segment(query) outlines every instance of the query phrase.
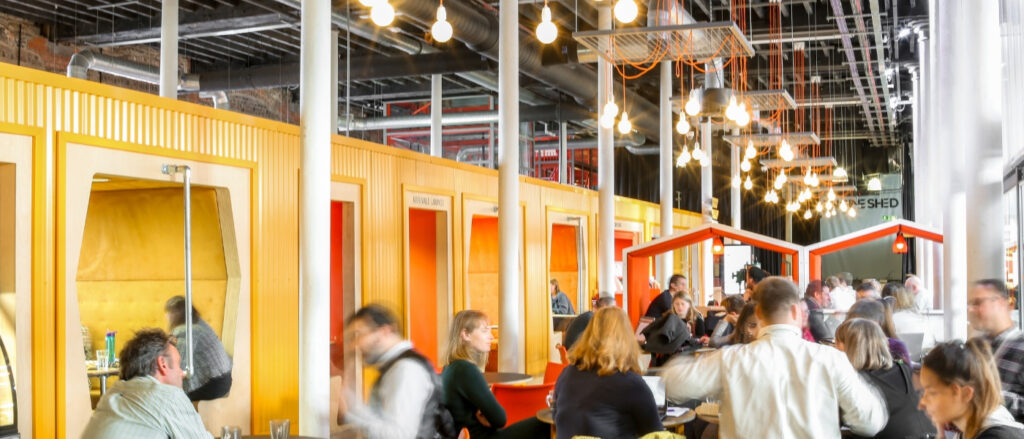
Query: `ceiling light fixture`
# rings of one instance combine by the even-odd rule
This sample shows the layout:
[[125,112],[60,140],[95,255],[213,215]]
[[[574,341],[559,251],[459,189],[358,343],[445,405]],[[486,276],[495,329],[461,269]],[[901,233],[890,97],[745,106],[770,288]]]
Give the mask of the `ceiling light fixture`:
[[791,147],[786,139],[783,139],[779,147],[779,155],[783,160],[787,162],[792,161],[795,155]]
[[551,16],[551,11],[546,0],[541,12],[541,22],[537,25],[536,34],[539,41],[544,44],[548,44],[552,42],[556,39],[558,33],[557,28],[552,21]]
[[680,134],[686,134],[691,131],[691,126],[684,115],[681,114],[678,121],[676,125],[676,131]]
[[868,181],[867,190],[872,191],[881,191],[882,189],[882,185],[880,179],[877,177],[873,177]]
[[634,21],[638,14],[638,7],[634,0],[618,0],[614,6],[614,14],[617,20],[622,23],[630,23]]
[[618,124],[618,130],[620,134],[626,134],[630,133],[632,129],[632,125],[628,118],[628,113],[625,111],[623,111],[620,120]]
[[676,167],[684,167],[691,159],[690,153],[684,144],[684,149],[678,158],[676,162]]
[[810,219],[812,216],[811,211],[809,210],[805,210],[803,217],[805,219]]
[[746,179],[743,185],[745,190],[751,190],[753,185],[749,175],[747,175]]
[[[435,41],[442,43],[449,41],[451,38],[453,33],[453,29],[450,23],[446,19],[446,10],[442,1],[437,10],[436,17],[437,19],[431,28],[431,33]],[[547,10],[550,17],[550,12],[545,4],[545,10]]]
[[748,140],[748,143],[744,153],[746,159],[754,159],[757,155],[757,150],[754,146],[752,140]]
[[908,252],[907,243],[902,233],[903,232],[898,232],[898,233],[894,242],[892,248],[893,253],[904,254]]
[[391,4],[385,0],[379,0],[371,7],[370,16],[372,22],[378,26],[383,27],[390,25],[394,21],[395,11]]
[[699,113],[701,109],[701,105],[698,96],[700,91],[695,89],[690,92],[689,98],[684,107],[685,113],[690,116],[695,116]]
[[845,212],[847,212],[850,208],[845,199],[841,201],[839,205],[839,210]]
[[744,172],[749,172],[751,168],[751,165],[749,161],[749,160],[744,159],[746,160],[743,160],[740,166],[741,171]]
[[837,167],[833,172],[833,177],[838,179],[842,179],[847,178],[848,175],[845,169],[841,167]]
[[741,179],[739,175],[734,175],[731,182],[733,188],[739,188],[741,185]]
[[713,241],[712,249],[714,255],[722,255],[724,252],[724,244],[721,237],[715,237]]

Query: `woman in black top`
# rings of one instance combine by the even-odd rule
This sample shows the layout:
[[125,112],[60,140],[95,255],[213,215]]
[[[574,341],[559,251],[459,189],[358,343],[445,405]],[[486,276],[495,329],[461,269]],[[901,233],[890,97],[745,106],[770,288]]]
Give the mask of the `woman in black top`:
[[581,338],[569,352],[570,365],[565,368],[555,384],[554,393],[554,419],[558,439],[567,439],[576,436],[591,436],[605,439],[636,438],[653,431],[663,430],[658,410],[652,392],[641,376],[638,364],[639,348],[635,342],[628,317],[622,309],[615,307],[606,307],[598,310]]
[[458,429],[467,428],[472,439],[509,438],[533,438],[546,437],[550,434],[548,425],[533,417],[504,428],[507,421],[505,410],[494,397],[482,373],[493,338],[486,315],[480,311],[464,310],[456,314],[451,325],[445,357],[446,365],[441,375],[445,404],[452,416]]
[[641,343],[645,343],[645,349],[652,354],[650,367],[659,367],[666,363],[671,356],[685,348],[693,348],[701,346],[708,337],[698,338],[705,330],[703,317],[693,308],[691,296],[684,292],[678,292],[673,297],[671,308],[644,329],[641,334]]
[[1007,439],[1024,437],[1024,426],[1016,422],[1008,410],[1004,407],[1000,379],[988,342],[979,336],[963,342],[956,340],[936,345],[922,361],[921,382],[924,391],[920,404],[937,425],[948,426],[947,430],[957,429],[957,439]]
[[874,437],[898,439],[934,437],[937,430],[925,413],[918,408],[918,392],[913,388],[912,371],[908,365],[901,361],[894,361],[888,347],[888,342],[881,328],[873,321],[861,318],[846,319],[836,330],[836,347],[845,352],[854,368],[860,371],[865,380],[873,384],[884,398],[889,414],[889,420],[885,427]]

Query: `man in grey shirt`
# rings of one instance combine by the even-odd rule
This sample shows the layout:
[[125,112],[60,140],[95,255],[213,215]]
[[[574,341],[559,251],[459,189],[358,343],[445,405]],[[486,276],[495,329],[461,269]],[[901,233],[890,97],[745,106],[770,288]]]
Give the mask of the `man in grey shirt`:
[[121,363],[120,381],[113,385],[100,400],[82,435],[81,439],[126,438],[148,439],[185,438],[213,438],[205,428],[199,415],[182,389],[183,372],[180,366],[180,354],[172,342],[172,337],[160,329],[142,329],[125,344],[120,354]]

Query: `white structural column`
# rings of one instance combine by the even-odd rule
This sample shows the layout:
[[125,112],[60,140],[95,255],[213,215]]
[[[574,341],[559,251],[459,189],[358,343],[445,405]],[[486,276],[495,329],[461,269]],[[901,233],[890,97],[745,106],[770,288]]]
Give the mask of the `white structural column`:
[[[738,180],[741,174],[740,165],[740,155],[741,153],[739,145],[730,145],[731,155],[731,183],[739,182],[739,184],[731,184],[730,201],[731,225],[737,229],[741,229],[741,189],[742,181]],[[740,132],[739,128],[734,128],[732,134],[737,137]]]
[[[925,225],[924,219],[927,214],[928,206],[925,202],[926,168],[926,150],[921,133],[923,130],[921,118],[923,113],[921,95],[920,67],[910,69],[912,88],[912,136],[913,140],[912,149],[912,167],[914,172],[913,185],[914,207],[914,221]],[[915,245],[916,265],[913,272],[923,279],[928,279],[926,271],[928,250],[925,239],[917,239]],[[921,44],[917,44],[919,52]]]
[[160,57],[160,64],[159,93],[161,97],[177,99],[178,75],[178,14],[179,4],[178,0],[163,0],[161,8],[161,27],[160,36],[161,40]]
[[[712,240],[706,240],[701,247],[701,292],[700,303],[705,303],[708,298],[713,296],[713,265]],[[703,218],[703,222],[707,223],[712,222],[713,194],[712,164],[706,167],[701,167],[701,198]],[[701,124],[700,141],[703,150],[709,161],[713,162],[713,138],[712,133],[713,125],[709,119],[706,123]],[[713,63],[706,63],[705,84],[705,89],[721,87],[720,71],[714,71],[720,68],[722,62],[717,58]]]
[[442,138],[443,134],[442,129],[442,74],[431,74],[431,101],[430,114],[431,118],[430,133],[430,155],[436,157],[442,157]]
[[[919,58],[918,75],[918,128],[914,143],[921,159],[915,158],[915,164],[921,178],[921,197],[918,201],[924,210],[919,210],[914,220],[941,230],[942,224],[942,216],[938,209],[936,185],[940,184],[938,179],[944,178],[940,175],[941,158],[931,141],[934,132],[935,110],[933,104],[936,91],[932,89],[934,70],[931,57],[932,43],[929,39],[929,26],[923,26],[917,29]],[[942,246],[929,241],[919,240],[921,276],[927,287],[933,294],[943,291],[941,260]]]
[[[674,175],[673,144],[673,128],[671,99],[673,87],[672,82],[673,67],[670,61],[661,62],[660,71],[660,150],[659,155],[660,177],[660,237],[673,235],[673,179]],[[674,252],[670,251],[658,256],[657,261],[658,267],[657,271],[662,277],[658,280],[667,286],[668,279],[674,272]]]
[[331,0],[304,0],[301,9],[300,126],[300,235],[299,248],[300,258],[299,325],[299,434],[304,436],[329,437],[330,392],[325,383],[329,381],[330,261],[329,241],[322,238],[330,235],[330,191],[331,133],[338,128],[330,124],[330,105],[337,105],[329,94],[331,74],[322,62],[331,55],[330,34]]
[[498,367],[502,372],[523,372],[525,366],[523,320],[523,299],[520,284],[521,275],[520,266],[521,233],[519,199],[519,104],[519,68],[518,59],[519,41],[518,18],[518,0],[501,0],[499,7],[499,86],[498,97],[499,225],[499,303],[500,313]]
[[[598,280],[599,294],[614,294],[616,283],[614,268],[614,220],[615,216],[614,189],[614,152],[612,128],[598,127]],[[603,112],[606,102],[614,98],[608,94],[612,89],[612,65],[601,57],[598,61],[598,109]],[[611,7],[605,2],[599,6],[598,28],[604,30],[611,29]],[[620,111],[627,111],[625,103],[619,102]]]
[[559,123],[559,138],[558,173],[559,183],[564,184],[568,183],[567,168],[568,159],[567,140],[567,122],[563,121]]
[[[338,80],[339,64],[339,41],[340,31],[337,29],[331,29],[331,67],[330,75],[332,100],[331,105],[330,120],[332,129],[330,133],[334,134],[338,132],[339,106],[339,84]],[[349,75],[347,71],[346,77]]]

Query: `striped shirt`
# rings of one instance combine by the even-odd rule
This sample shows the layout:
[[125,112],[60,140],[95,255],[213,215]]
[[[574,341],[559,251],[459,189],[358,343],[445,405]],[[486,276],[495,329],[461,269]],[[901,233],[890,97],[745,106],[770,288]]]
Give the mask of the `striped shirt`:
[[200,417],[184,392],[180,388],[162,383],[152,376],[146,376],[116,382],[100,400],[81,437],[83,439],[130,438],[137,439],[212,438],[211,434],[207,432]]
[[989,339],[994,355],[995,360],[1002,383],[1002,391],[1005,406],[1017,421],[1024,421],[1024,336],[1018,328],[1011,328],[993,338]]
[[[203,319],[193,322],[193,336],[195,348],[192,376],[183,380],[183,390],[188,394],[204,385],[212,379],[231,373],[232,363],[220,340],[210,326]],[[173,329],[172,334],[177,340],[176,346],[180,353],[182,361],[182,370],[187,364],[188,348],[185,337],[186,329],[185,325],[179,325]]]

